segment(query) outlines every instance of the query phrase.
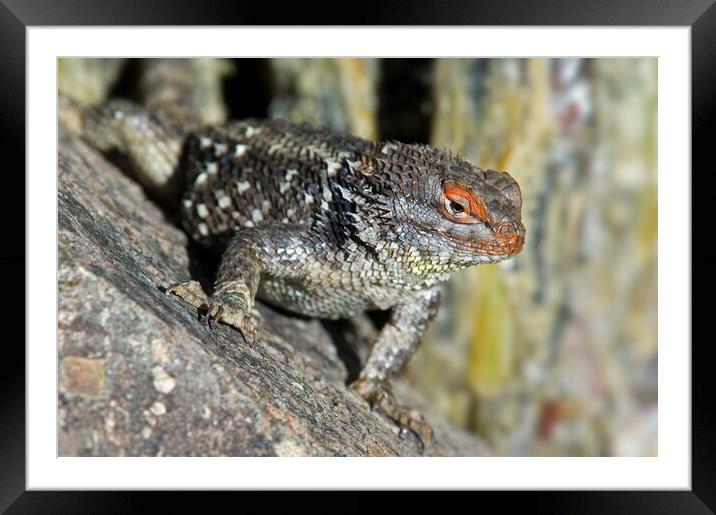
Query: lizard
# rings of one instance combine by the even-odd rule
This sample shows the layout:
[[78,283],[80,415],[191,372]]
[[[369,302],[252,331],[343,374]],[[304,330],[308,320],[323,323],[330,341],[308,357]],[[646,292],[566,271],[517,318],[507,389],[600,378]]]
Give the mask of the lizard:
[[412,430],[424,444],[433,441],[433,431],[421,413],[395,401],[389,382],[405,367],[437,313],[441,300],[441,287],[455,270],[508,259],[522,251],[526,232],[521,220],[522,195],[518,183],[508,173],[477,167],[444,148],[393,141],[375,142],[313,126],[274,119],[247,119],[210,125],[192,124],[182,128],[177,121],[127,100],[112,100],[89,109],[83,115],[84,137],[99,150],[124,153],[141,183],[167,203],[177,203],[184,231],[199,245],[219,251],[221,256],[212,292],[207,295],[197,281],[173,284],[166,289],[215,321],[235,327],[249,343],[256,341],[257,325],[252,309],[256,298],[300,315],[329,319],[347,318],[368,310],[390,310],[388,321],[379,333],[358,376],[349,387],[399,426],[401,436]]

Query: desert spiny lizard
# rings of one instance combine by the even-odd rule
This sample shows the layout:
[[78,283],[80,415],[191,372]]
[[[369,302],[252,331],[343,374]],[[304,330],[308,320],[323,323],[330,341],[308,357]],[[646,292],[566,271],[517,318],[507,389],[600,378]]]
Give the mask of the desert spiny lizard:
[[168,202],[179,202],[183,227],[195,242],[223,252],[211,295],[205,294],[197,281],[172,285],[167,289],[212,318],[237,328],[251,342],[257,335],[251,312],[255,297],[306,316],[333,319],[345,318],[370,309],[391,310],[390,317],[373,345],[357,380],[350,386],[400,426],[416,432],[426,443],[432,439],[432,430],[419,413],[394,402],[388,380],[402,369],[416,349],[440,305],[440,287],[453,271],[483,263],[494,263],[520,253],[526,232],[521,222],[521,194],[517,182],[506,173],[478,168],[448,151],[421,144],[371,141],[314,127],[277,120],[244,120],[209,126],[197,124],[182,127],[174,120],[128,101],[114,100],[84,113],[84,135],[97,149],[124,153],[142,184]]

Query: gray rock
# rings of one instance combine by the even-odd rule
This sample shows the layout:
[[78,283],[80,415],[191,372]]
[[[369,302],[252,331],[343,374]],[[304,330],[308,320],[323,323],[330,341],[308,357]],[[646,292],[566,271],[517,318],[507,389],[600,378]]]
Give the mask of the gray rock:
[[[59,248],[59,455],[66,456],[419,456],[419,447],[413,436],[400,440],[395,426],[346,387],[347,371],[328,332],[319,321],[294,318],[259,303],[257,308],[261,318],[258,342],[249,346],[234,328],[201,322],[195,310],[162,290],[169,284],[190,279],[186,236],[148,199],[140,187],[100,155],[60,127],[58,224]],[[488,455],[486,446],[424,405],[408,385],[397,383],[396,396],[422,410],[435,429],[436,441],[426,449],[424,455]]]

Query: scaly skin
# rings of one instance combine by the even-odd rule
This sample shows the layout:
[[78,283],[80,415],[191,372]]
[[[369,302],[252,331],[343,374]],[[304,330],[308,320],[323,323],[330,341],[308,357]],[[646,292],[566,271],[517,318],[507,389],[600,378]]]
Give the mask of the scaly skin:
[[521,195],[517,183],[506,173],[480,169],[448,152],[425,145],[367,141],[356,137],[277,120],[248,120],[210,127],[185,129],[167,126],[167,121],[127,102],[111,102],[85,116],[86,137],[100,149],[117,149],[128,154],[141,181],[151,190],[168,190],[168,184],[183,190],[181,214],[185,230],[197,243],[223,252],[213,291],[208,297],[195,281],[171,286],[168,290],[217,320],[238,328],[251,341],[257,336],[251,312],[255,297],[302,315],[331,319],[346,318],[370,309],[392,310],[390,318],[375,342],[357,381],[352,385],[354,390],[402,427],[416,432],[425,443],[432,440],[432,431],[420,414],[395,403],[387,382],[401,370],[417,348],[421,338],[438,311],[441,286],[455,270],[509,258],[522,250],[525,231],[521,221]]

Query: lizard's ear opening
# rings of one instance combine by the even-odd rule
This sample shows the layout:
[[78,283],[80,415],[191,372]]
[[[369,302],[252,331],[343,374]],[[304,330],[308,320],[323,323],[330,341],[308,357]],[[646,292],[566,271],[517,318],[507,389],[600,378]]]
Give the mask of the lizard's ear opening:
[[449,182],[444,185],[441,195],[440,203],[443,214],[447,219],[453,222],[463,224],[474,224],[480,222],[488,221],[487,211],[484,205],[470,189],[460,183],[454,182]]

